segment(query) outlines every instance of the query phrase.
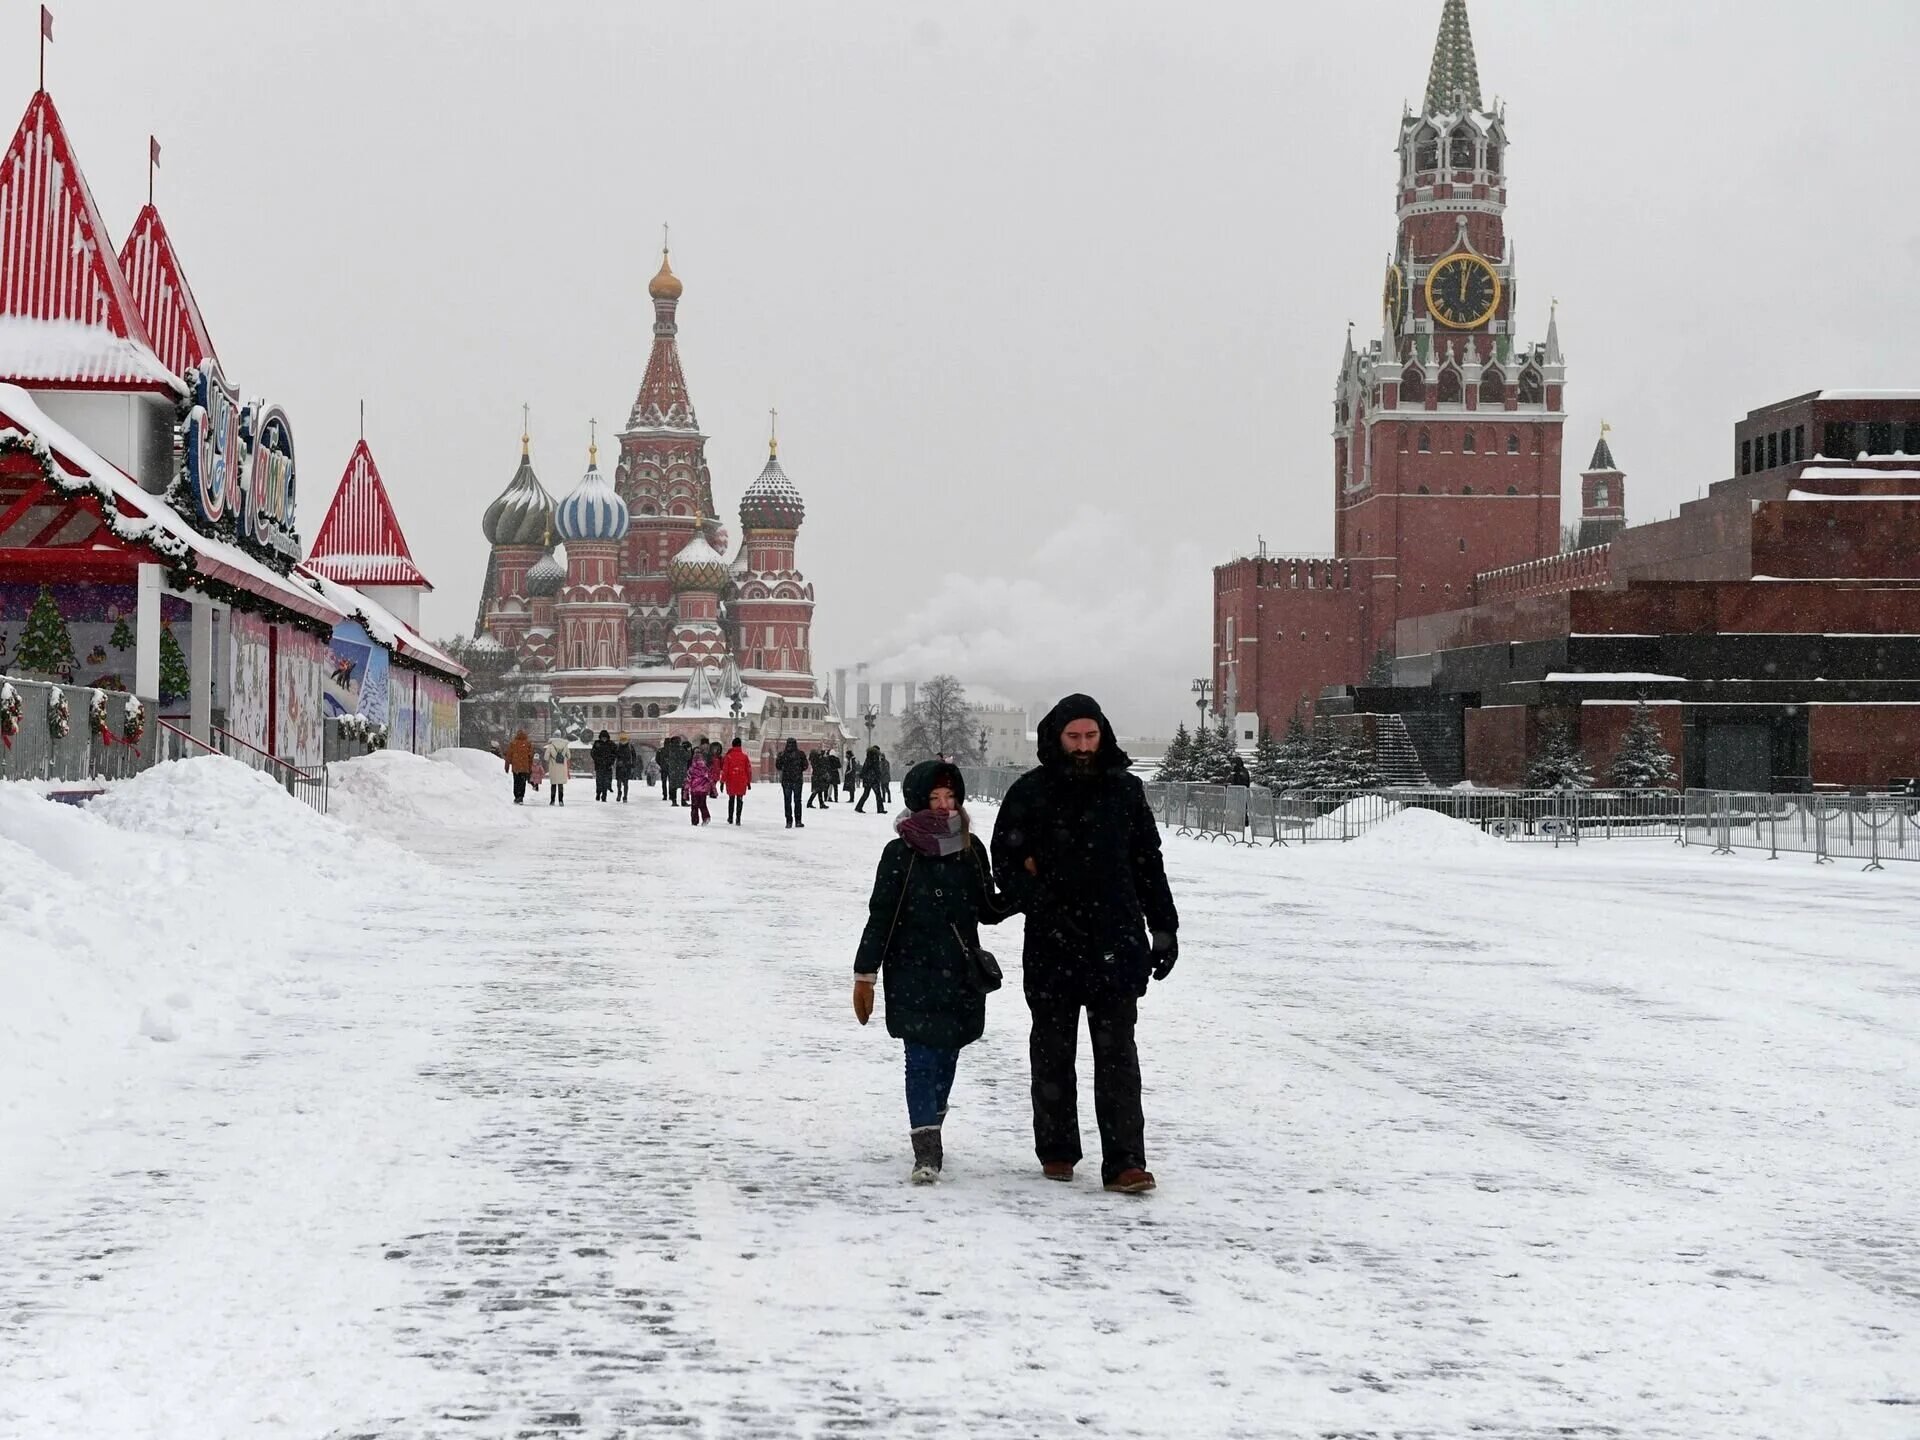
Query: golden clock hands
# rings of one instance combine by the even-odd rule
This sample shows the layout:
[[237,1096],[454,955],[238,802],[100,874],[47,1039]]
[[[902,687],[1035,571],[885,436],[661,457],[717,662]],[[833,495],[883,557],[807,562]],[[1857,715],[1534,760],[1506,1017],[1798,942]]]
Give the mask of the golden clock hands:
[[1460,274],[1460,300],[1464,306],[1468,298],[1468,287],[1469,267],[1463,263],[1459,268]]

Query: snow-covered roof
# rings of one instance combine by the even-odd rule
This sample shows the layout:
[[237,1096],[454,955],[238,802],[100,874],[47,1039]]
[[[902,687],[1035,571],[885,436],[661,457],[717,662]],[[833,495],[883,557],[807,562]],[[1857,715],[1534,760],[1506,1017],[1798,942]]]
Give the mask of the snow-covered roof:
[[40,409],[27,391],[15,385],[0,382],[0,432],[12,427],[40,440],[54,454],[53,482],[68,494],[89,490],[100,496],[110,529],[122,541],[146,546],[165,560],[185,564],[200,574],[241,588],[293,611],[332,625],[347,613],[303,583],[279,573],[236,546],[199,533],[162,498],[152,495]]
[[140,313],[56,109],[45,90],[34,94],[0,164],[0,337],[0,381],[185,391],[181,381],[154,352]]
[[1818,400],[1853,401],[1887,400],[1892,401],[1920,401],[1920,390],[1880,389],[1829,389],[1817,392],[1814,398]]
[[306,567],[335,581],[352,585],[376,585],[433,589],[412,558],[387,491],[366,441],[362,437],[354,447],[325,517],[310,547]]
[[1550,672],[1544,678],[1544,683],[1687,683],[1687,677],[1643,672]]
[[375,640],[400,655],[455,676],[466,676],[467,670],[383,606],[353,587],[336,582],[299,564],[293,571],[341,611],[358,619]]

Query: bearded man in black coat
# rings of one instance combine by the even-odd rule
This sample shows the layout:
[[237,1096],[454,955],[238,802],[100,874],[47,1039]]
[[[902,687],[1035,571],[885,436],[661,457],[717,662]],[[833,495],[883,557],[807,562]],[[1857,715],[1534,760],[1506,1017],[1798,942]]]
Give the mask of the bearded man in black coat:
[[1137,1004],[1152,979],[1165,980],[1176,962],[1178,918],[1165,877],[1158,827],[1139,782],[1096,700],[1078,694],[1065,697],[1038,726],[1038,765],[1009,788],[996,821],[991,848],[996,880],[1026,914],[1023,986],[1032,1017],[1030,1048],[1036,1151],[1047,1177],[1068,1182],[1081,1155],[1075,1067],[1080,1011],[1086,1009],[1094,1056],[1095,1107],[1103,1148],[1102,1177],[1107,1189],[1137,1195],[1155,1187],[1145,1159],[1140,1070],[1135,1039]]

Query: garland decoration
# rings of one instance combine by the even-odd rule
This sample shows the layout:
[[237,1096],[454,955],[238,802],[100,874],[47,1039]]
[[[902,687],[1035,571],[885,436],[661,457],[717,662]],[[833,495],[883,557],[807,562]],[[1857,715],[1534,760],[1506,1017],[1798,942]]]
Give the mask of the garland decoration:
[[0,680],[0,741],[6,749],[11,749],[14,737],[19,731],[22,713],[22,702],[18,690],[8,682]]
[[107,694],[103,689],[93,688],[90,692],[88,711],[88,723],[92,737],[104,747],[109,747],[114,743],[109,719]]
[[48,686],[47,711],[47,723],[51,739],[58,741],[67,735],[71,727],[70,705],[61,686],[56,684]]

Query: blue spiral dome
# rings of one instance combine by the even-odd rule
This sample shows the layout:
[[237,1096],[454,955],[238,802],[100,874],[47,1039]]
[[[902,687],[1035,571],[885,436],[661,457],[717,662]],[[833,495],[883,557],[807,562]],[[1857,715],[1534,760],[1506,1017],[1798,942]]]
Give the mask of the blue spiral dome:
[[577,487],[554,508],[554,528],[562,539],[569,542],[619,541],[628,534],[631,522],[628,508],[611,483],[598,469],[596,454]]

